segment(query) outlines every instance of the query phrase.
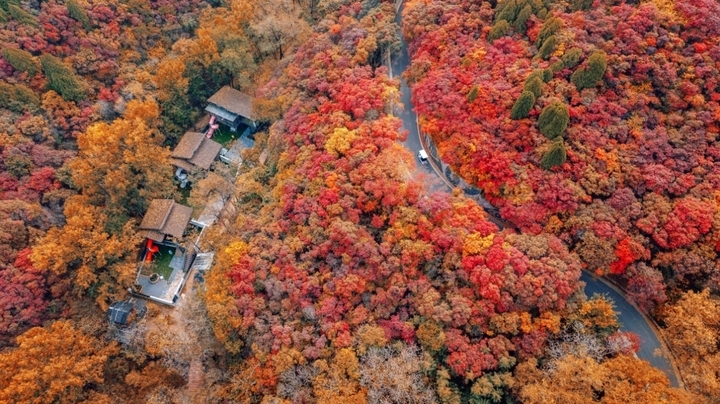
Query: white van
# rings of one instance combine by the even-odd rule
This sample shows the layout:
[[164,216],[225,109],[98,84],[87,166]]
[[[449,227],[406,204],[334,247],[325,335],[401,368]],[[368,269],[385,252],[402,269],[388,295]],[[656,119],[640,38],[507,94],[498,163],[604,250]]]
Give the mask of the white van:
[[427,164],[428,160],[428,156],[424,149],[421,149],[418,153],[418,158],[422,164]]

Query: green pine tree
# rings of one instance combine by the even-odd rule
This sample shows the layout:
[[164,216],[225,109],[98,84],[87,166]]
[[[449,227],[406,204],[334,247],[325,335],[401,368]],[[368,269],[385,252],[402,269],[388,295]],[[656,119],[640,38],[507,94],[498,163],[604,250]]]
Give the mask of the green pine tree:
[[70,16],[77,21],[82,23],[85,29],[89,30],[91,27],[90,21],[85,9],[80,5],[78,4],[76,0],[67,0],[66,4],[66,8],[67,8]]
[[20,113],[27,110],[34,111],[40,106],[40,100],[36,94],[29,88],[23,85],[13,85],[0,81],[0,107],[6,108],[14,112]]
[[516,101],[512,108],[511,113],[511,119],[515,120],[522,119],[527,117],[535,102],[535,97],[532,92],[528,91],[523,91],[520,96]]
[[17,21],[21,23],[35,27],[39,27],[39,24],[35,16],[29,13],[24,10],[19,6],[11,3],[12,4],[8,4],[8,13]]
[[559,137],[553,141],[548,151],[542,156],[541,163],[541,167],[547,170],[553,167],[563,164],[567,158],[567,154],[565,145],[562,137]]
[[28,52],[20,49],[12,48],[7,47],[0,52],[5,60],[7,60],[14,69],[19,71],[26,72],[31,76],[34,76],[38,71],[38,66],[32,55]]
[[532,6],[528,3],[518,14],[513,24],[516,32],[522,33],[526,32],[527,26],[526,28],[526,23],[529,18],[532,14]]
[[586,65],[579,68],[572,74],[571,79],[579,91],[588,88],[595,87],[602,78],[607,68],[607,61],[606,54],[602,51],[595,51],[588,59]]
[[555,17],[549,17],[544,23],[539,33],[535,44],[537,47],[541,47],[546,39],[553,35],[562,27],[562,23],[560,19]]
[[9,17],[6,11],[1,8],[0,9],[0,23],[4,23],[9,21]]
[[538,122],[538,126],[541,133],[550,139],[554,139],[562,135],[567,127],[569,120],[569,110],[566,104],[559,102],[553,102],[544,108],[539,117]]
[[495,21],[497,22],[503,20],[509,23],[514,21],[519,11],[519,8],[517,4],[516,0],[505,0],[497,6],[496,11],[496,16]]
[[594,0],[572,0],[571,5],[572,12],[573,11],[589,10],[592,6]]
[[531,74],[526,80],[524,84],[523,91],[530,91],[536,98],[542,95],[543,80],[536,75]]
[[479,89],[477,85],[474,85],[471,89],[467,95],[467,100],[469,104],[470,104],[476,100],[478,96],[479,92]]
[[543,43],[539,50],[538,55],[542,60],[547,60],[555,49],[557,45],[557,39],[555,35],[552,35],[546,39]]
[[85,99],[86,95],[82,83],[72,70],[55,57],[48,54],[43,54],[40,58],[42,69],[49,82],[48,87],[62,96],[65,100],[72,101],[79,101]]
[[19,0],[0,0],[0,9],[1,9],[6,12],[9,12],[9,5],[13,4],[14,5],[19,6],[20,4]]
[[565,68],[573,68],[579,64],[582,54],[582,50],[576,47],[568,50],[563,54],[562,58],[562,62]]
[[498,20],[493,26],[488,35],[487,39],[490,44],[495,40],[500,38],[504,36],[509,32],[510,28],[509,23],[505,20]]

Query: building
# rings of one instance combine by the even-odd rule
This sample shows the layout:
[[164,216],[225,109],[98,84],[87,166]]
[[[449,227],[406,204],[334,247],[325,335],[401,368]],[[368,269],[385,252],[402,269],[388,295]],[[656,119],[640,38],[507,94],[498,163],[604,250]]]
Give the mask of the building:
[[230,128],[232,132],[237,132],[239,127],[242,125],[246,126],[244,132],[253,132],[256,128],[256,117],[253,111],[253,97],[247,94],[243,93],[228,86],[224,86],[212,96],[208,100],[208,105],[205,110],[215,116],[218,122]]
[[183,135],[175,149],[172,151],[170,161],[174,166],[189,172],[195,167],[207,170],[216,158],[223,146],[211,139],[206,138],[204,134],[197,132],[188,132]]
[[192,208],[178,204],[173,199],[157,199],[152,201],[139,227],[140,235],[145,238],[161,243],[168,238],[178,240],[182,238],[186,228],[189,224],[192,212]]
[[111,304],[108,310],[107,315],[109,320],[112,324],[124,326],[129,324],[138,319],[143,317],[147,310],[145,303],[141,300],[138,300],[134,298],[130,298],[127,300],[121,301],[117,301]]

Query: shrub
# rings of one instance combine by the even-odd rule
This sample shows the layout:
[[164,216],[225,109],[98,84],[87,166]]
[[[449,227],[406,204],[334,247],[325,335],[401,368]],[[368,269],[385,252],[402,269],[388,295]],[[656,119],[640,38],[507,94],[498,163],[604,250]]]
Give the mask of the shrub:
[[546,170],[564,163],[567,157],[566,153],[566,149],[562,137],[558,137],[557,139],[553,141],[549,149],[543,156],[541,160],[541,167]]
[[17,21],[21,23],[35,27],[39,27],[39,23],[37,21],[36,17],[22,9],[20,6],[13,4],[8,4],[8,13]]
[[579,68],[572,74],[571,79],[579,91],[588,88],[595,87],[602,78],[607,68],[607,63],[606,54],[602,51],[595,51],[588,59],[586,65]]
[[578,65],[583,51],[579,48],[572,48],[564,53],[562,57],[562,62],[565,68],[572,68]]
[[552,35],[546,39],[543,43],[539,50],[538,55],[541,59],[547,60],[555,49],[557,45],[557,39],[555,35]]
[[592,6],[594,0],[572,0],[571,5],[572,12],[573,11],[589,10]]
[[542,92],[543,80],[536,75],[531,74],[526,80],[523,89],[525,91],[530,91],[536,98],[541,96]]
[[32,55],[28,52],[20,49],[10,48],[2,49],[2,55],[17,71],[27,72],[30,76],[34,76],[38,72],[38,67]]
[[17,6],[21,5],[20,4],[19,0],[0,0],[0,9],[6,12],[9,12],[9,5],[13,4]]
[[523,91],[520,96],[516,101],[512,108],[511,113],[511,119],[517,120],[527,117],[535,102],[535,98],[534,94],[530,91]]
[[544,82],[548,82],[552,79],[553,75],[553,73],[552,69],[548,68],[542,70],[542,79]]
[[479,91],[478,86],[476,85],[474,86],[473,86],[467,95],[467,99],[468,103],[472,103],[473,102],[477,99]]
[[19,113],[25,110],[35,110],[40,105],[40,101],[36,94],[29,88],[23,85],[13,85],[2,82],[0,82],[0,107],[6,108]]
[[554,102],[544,108],[539,117],[538,122],[538,126],[541,133],[550,139],[554,139],[562,135],[566,128],[569,120],[569,110],[566,104],[559,102]]
[[509,23],[505,20],[500,20],[494,24],[488,35],[487,39],[490,44],[495,40],[500,38],[506,35],[510,29]]
[[514,21],[518,13],[518,6],[516,0],[506,0],[496,6],[496,16],[495,21],[498,22],[501,20],[508,22],[508,23]]
[[538,35],[536,42],[536,46],[541,47],[546,39],[547,39],[553,35],[562,27],[562,23],[560,19],[555,17],[551,17],[546,20],[541,29]]
[[517,32],[525,33],[526,29],[526,23],[529,18],[532,14],[532,6],[528,3],[518,14],[513,24],[514,27]]
[[86,95],[79,78],[74,74],[70,68],[63,64],[60,60],[53,56],[48,54],[43,54],[40,58],[42,68],[49,82],[48,87],[62,96],[65,100],[74,101],[78,101],[84,99]]
[[89,18],[84,8],[78,4],[75,0],[68,0],[66,3],[66,7],[68,10],[70,16],[77,21],[82,23],[86,30],[87,30],[91,27]]

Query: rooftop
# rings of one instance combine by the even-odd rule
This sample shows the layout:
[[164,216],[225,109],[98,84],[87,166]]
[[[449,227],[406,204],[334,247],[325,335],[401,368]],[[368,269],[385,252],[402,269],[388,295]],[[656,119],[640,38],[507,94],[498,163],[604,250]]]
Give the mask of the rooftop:
[[206,138],[204,134],[196,132],[186,132],[183,136],[175,149],[171,154],[171,163],[188,171],[189,171],[193,165],[204,169],[208,169],[222,148],[221,144],[210,139]]
[[253,111],[253,97],[247,94],[234,89],[228,86],[224,86],[208,99],[208,103],[222,108],[234,114],[239,115],[254,121],[255,119],[255,115]]
[[190,220],[192,212],[192,208],[175,203],[173,199],[157,199],[152,201],[139,227],[143,236],[159,242],[164,241],[165,236],[169,235],[177,238],[181,238]]

